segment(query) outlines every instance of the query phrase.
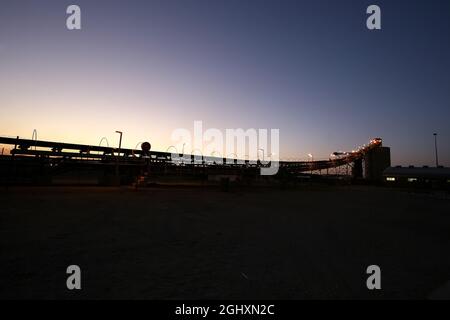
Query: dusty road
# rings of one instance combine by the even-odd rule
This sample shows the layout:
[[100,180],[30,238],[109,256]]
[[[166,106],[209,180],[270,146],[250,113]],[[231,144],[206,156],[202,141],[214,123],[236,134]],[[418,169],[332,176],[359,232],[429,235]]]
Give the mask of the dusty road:
[[[0,191],[0,298],[69,298],[219,299],[224,298],[236,299],[383,298],[426,298],[450,280],[450,201],[426,195],[415,195],[389,189],[362,187],[335,187],[306,190],[269,190],[224,192],[194,188],[176,188],[135,190],[127,188],[20,188]],[[66,290],[66,267],[73,263],[82,268],[82,290],[75,292]],[[375,292],[366,289],[366,267],[372,264],[380,265],[382,272],[382,290]]]

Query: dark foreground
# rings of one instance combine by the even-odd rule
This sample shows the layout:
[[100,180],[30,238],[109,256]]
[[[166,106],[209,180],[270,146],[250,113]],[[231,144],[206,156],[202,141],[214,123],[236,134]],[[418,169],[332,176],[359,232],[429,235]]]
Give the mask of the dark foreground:
[[[0,198],[0,298],[134,298],[157,299],[254,299],[413,298],[450,297],[450,293],[445,289],[450,279],[450,200],[427,194],[412,194],[396,190],[362,187],[324,187],[300,190],[269,190],[224,192],[194,188],[147,189],[143,190],[104,188],[56,188],[2,188]],[[66,267],[74,263],[82,268],[82,291],[66,290]],[[376,292],[366,289],[366,267],[373,264],[380,265],[382,272],[382,290]]]

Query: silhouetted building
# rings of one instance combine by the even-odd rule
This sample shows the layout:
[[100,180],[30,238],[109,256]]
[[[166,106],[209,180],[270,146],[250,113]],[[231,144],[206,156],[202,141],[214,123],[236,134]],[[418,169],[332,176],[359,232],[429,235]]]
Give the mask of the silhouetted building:
[[365,175],[365,179],[375,181],[382,181],[383,177],[383,171],[387,168],[391,166],[391,162],[390,147],[380,147],[370,150],[364,157],[364,162],[365,166],[364,169]]
[[354,162],[352,170],[352,176],[354,179],[359,178],[363,178],[363,166],[362,159],[358,159]]
[[404,186],[427,187],[449,188],[450,184],[450,168],[440,167],[430,167],[426,166],[422,167],[413,167],[415,166],[405,167],[398,166],[388,168],[383,172],[384,181],[390,185]]

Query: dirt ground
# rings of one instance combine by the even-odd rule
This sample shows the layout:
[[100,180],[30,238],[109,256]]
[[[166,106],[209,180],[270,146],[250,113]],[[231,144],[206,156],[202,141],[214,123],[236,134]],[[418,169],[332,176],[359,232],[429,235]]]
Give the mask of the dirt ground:
[[[273,299],[432,298],[450,281],[450,199],[429,194],[412,194],[404,191],[373,187],[316,187],[292,190],[271,189],[222,191],[200,188],[153,188],[137,190],[131,188],[54,187],[50,188],[17,188],[0,190],[0,298],[65,299],[129,298],[134,299]],[[69,291],[66,287],[66,267],[73,264],[80,265],[82,272],[82,291]],[[369,291],[366,286],[366,267],[374,264],[380,266],[382,274],[382,291]]]

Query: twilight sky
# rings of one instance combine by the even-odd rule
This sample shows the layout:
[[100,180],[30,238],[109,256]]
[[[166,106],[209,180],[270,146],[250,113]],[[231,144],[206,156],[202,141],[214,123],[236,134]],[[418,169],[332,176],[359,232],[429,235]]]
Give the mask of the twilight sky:
[[[30,138],[34,129],[38,129],[38,139],[96,144],[106,135],[111,145],[117,145],[116,129],[124,131],[123,146],[134,148],[139,141],[150,140],[154,150],[165,150],[173,143],[170,139],[172,131],[178,128],[192,129],[194,120],[202,120],[205,128],[280,128],[281,158],[307,158],[308,152],[325,159],[333,151],[350,150],[369,141],[373,137],[381,137],[391,149],[393,164],[434,165],[434,132],[439,132],[440,163],[450,167],[450,0],[370,0],[296,0],[162,0],[158,1],[2,0],[0,4],[0,135]],[[69,31],[66,27],[66,7],[71,4],[80,5],[82,12],[82,31]],[[366,8],[372,4],[380,5],[382,12],[382,31],[369,31],[366,27]]]

